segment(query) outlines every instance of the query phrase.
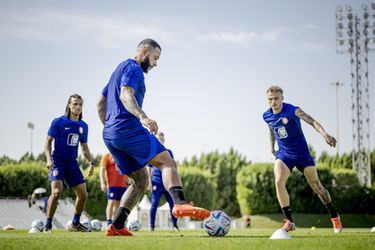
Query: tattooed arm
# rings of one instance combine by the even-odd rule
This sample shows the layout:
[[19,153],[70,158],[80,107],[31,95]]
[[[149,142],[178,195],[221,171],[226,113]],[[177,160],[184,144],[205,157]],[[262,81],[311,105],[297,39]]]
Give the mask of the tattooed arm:
[[122,85],[121,90],[120,98],[125,108],[132,114],[139,119],[141,123],[149,129],[151,133],[156,134],[158,131],[158,127],[157,123],[153,120],[147,117],[147,116],[144,111],[140,108],[134,95],[135,91],[131,87],[123,86]]
[[295,112],[295,114],[296,116],[312,126],[313,127],[314,127],[317,132],[321,134],[327,143],[328,144],[332,147],[335,147],[336,145],[336,139],[327,133],[321,125],[309,115],[299,108],[297,108]]
[[103,125],[105,124],[106,109],[107,99],[105,96],[101,95],[101,96],[97,104],[97,109],[99,117]]
[[275,137],[271,128],[272,127],[269,127],[270,143],[271,149],[271,153],[275,156],[276,156],[275,147],[274,149],[275,145]]

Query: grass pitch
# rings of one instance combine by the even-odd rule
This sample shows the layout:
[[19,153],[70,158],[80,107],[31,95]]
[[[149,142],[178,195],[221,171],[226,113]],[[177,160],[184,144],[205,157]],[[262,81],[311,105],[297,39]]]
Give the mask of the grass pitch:
[[341,234],[334,234],[331,229],[317,229],[313,230],[304,228],[297,228],[296,232],[291,232],[292,240],[268,240],[269,236],[273,233],[274,229],[254,229],[232,230],[224,237],[209,237],[203,230],[192,230],[177,232],[163,230],[151,232],[140,230],[142,231],[135,232],[133,237],[106,237],[104,231],[88,233],[69,232],[61,230],[55,230],[50,234],[39,233],[35,234],[28,234],[26,230],[4,231],[0,231],[0,249],[4,250],[9,249],[51,249],[55,250],[64,249],[72,249],[77,250],[90,249],[110,250],[119,249],[132,249],[136,250],[145,249],[149,250],[160,249],[173,249],[175,250],[186,249],[190,250],[195,249],[210,250],[225,249],[284,249],[292,250],[315,249],[348,249],[352,250],[369,249],[374,249],[375,243],[375,233],[371,233],[369,228],[357,229],[345,228]]

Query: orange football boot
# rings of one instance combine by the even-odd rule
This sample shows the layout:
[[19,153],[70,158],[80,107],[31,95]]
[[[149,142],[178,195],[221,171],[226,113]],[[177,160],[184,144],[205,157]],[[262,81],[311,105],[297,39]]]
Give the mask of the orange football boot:
[[106,236],[132,236],[132,233],[128,231],[126,227],[122,228],[123,229],[119,229],[115,228],[112,224],[106,229]]
[[210,211],[209,211],[206,209],[198,207],[194,207],[192,203],[187,203],[185,204],[175,204],[173,208],[172,213],[175,217],[179,218],[184,217],[189,217],[200,220],[203,220],[210,216]]

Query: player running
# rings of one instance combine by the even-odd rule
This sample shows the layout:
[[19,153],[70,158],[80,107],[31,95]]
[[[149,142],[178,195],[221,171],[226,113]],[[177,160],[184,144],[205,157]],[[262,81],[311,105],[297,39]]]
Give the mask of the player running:
[[[74,216],[71,224],[68,229],[70,231],[78,231],[87,232],[91,231],[80,223],[80,217],[84,208],[87,197],[87,191],[85,181],[77,161],[78,149],[78,145],[80,142],[83,155],[89,162],[89,167],[87,176],[91,176],[94,171],[94,165],[87,142],[88,134],[88,125],[82,119],[82,112],[83,100],[81,96],[76,94],[70,96],[66,108],[65,115],[58,118],[54,119],[48,131],[48,135],[45,144],[45,153],[47,161],[46,166],[50,169],[51,194],[48,201],[46,225],[43,232],[50,233],[52,228],[52,220],[57,207],[58,199],[63,190],[63,182],[65,182],[69,188],[72,188],[77,196],[75,206]],[[54,140],[54,150],[51,156],[52,144]]]
[[119,64],[113,73],[108,83],[104,88],[98,103],[98,112],[100,119],[104,126],[103,133],[103,139],[119,168],[120,173],[125,174],[134,181],[128,188],[121,199],[119,208],[112,224],[107,229],[106,236],[113,236],[119,235],[128,236],[132,235],[124,226],[124,222],[132,209],[146,190],[148,186],[148,172],[144,166],[148,163],[160,169],[162,173],[164,186],[172,196],[174,203],[173,214],[177,217],[187,216],[198,219],[205,219],[211,214],[208,210],[196,207],[186,201],[180,178],[177,171],[176,164],[162,144],[154,136],[158,131],[158,124],[146,115],[142,108],[146,87],[144,80],[144,73],[148,73],[152,68],[156,67],[161,54],[161,47],[157,42],[151,39],[145,39],[137,46],[137,53],[134,59],[129,59]]
[[120,200],[126,189],[126,179],[125,175],[120,175],[118,171],[115,163],[111,154],[107,153],[101,158],[100,169],[100,179],[101,187],[102,191],[107,194],[107,204],[106,208],[107,228],[111,224],[114,216],[119,206]]
[[[340,218],[333,205],[329,192],[324,188],[320,182],[315,164],[309,152],[309,149],[301,127],[301,119],[315,128],[316,131],[322,135],[327,144],[332,147],[336,147],[336,139],[327,133],[320,124],[307,114],[300,108],[283,102],[283,90],[278,86],[271,86],[266,93],[270,109],[263,114],[263,118],[270,128],[270,137],[271,151],[275,156],[274,173],[277,198],[284,214],[285,218],[285,222],[283,228],[286,232],[295,230],[295,224],[291,214],[289,193],[286,188],[286,182],[292,171],[295,166],[304,174],[310,186],[326,207],[330,214],[333,227],[335,233],[340,233],[342,230],[342,224]],[[279,151],[275,151],[275,140],[277,141]]]
[[[156,214],[160,199],[163,195],[167,201],[170,207],[171,217],[174,232],[175,231],[180,231],[177,222],[177,218],[173,215],[172,210],[174,205],[173,200],[170,194],[165,188],[163,184],[162,173],[158,168],[151,165],[147,165],[150,167],[150,180],[152,192],[151,202],[150,217],[150,230],[153,231],[155,230],[155,220]],[[156,137],[163,146],[166,138],[165,137],[163,132],[159,131],[156,136]],[[171,150],[167,149],[167,150],[173,160],[173,154]]]

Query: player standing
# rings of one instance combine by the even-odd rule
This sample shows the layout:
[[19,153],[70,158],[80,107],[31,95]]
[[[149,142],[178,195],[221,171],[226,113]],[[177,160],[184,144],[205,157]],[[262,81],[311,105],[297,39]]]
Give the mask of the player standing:
[[[274,173],[277,198],[284,214],[285,218],[285,222],[283,228],[287,232],[295,229],[295,224],[291,214],[289,193],[286,188],[286,182],[295,166],[302,172],[313,190],[318,196],[329,212],[335,233],[340,233],[342,230],[342,224],[339,216],[334,207],[329,193],[322,185],[319,179],[315,164],[309,152],[309,149],[301,127],[301,119],[315,128],[317,132],[321,134],[329,146],[336,147],[336,139],[327,133],[320,124],[307,114],[300,108],[283,102],[283,90],[278,86],[271,86],[266,92],[268,101],[270,108],[263,114],[263,118],[269,126],[270,132],[271,153],[275,155]],[[275,140],[277,141],[279,151],[275,151]]]
[[[46,225],[45,226],[44,232],[51,232],[52,226],[52,219],[56,210],[59,196],[63,191],[63,183],[65,182],[69,188],[72,188],[77,196],[75,206],[74,217],[68,231],[75,231],[89,232],[90,230],[80,223],[80,217],[85,205],[87,197],[87,192],[85,180],[77,162],[78,150],[78,144],[80,143],[83,155],[89,162],[89,167],[87,176],[92,176],[94,169],[94,165],[87,142],[88,134],[88,125],[82,119],[82,112],[83,100],[81,96],[74,94],[69,97],[64,115],[53,120],[51,125],[48,131],[48,135],[45,144],[45,153],[47,161],[46,166],[50,169],[51,194],[48,200]],[[53,140],[54,142],[54,150],[51,156]]]
[[[151,201],[150,218],[150,230],[153,231],[155,230],[155,220],[156,214],[160,199],[163,194],[170,207],[171,217],[174,232],[179,230],[177,223],[177,218],[173,215],[172,210],[174,205],[173,200],[170,194],[165,188],[163,184],[162,173],[158,168],[151,165],[147,165],[150,167],[150,173],[152,193]],[[165,136],[163,132],[159,131],[156,136],[156,137],[163,146],[165,141]],[[167,149],[172,159],[174,158],[171,150]]]
[[203,219],[211,215],[208,210],[196,207],[187,202],[185,198],[180,177],[177,171],[176,164],[164,147],[154,136],[158,131],[158,124],[146,115],[142,108],[146,87],[144,80],[144,73],[148,73],[152,68],[156,66],[161,54],[161,47],[157,42],[151,39],[145,39],[139,43],[135,59],[129,59],[119,64],[104,89],[98,103],[98,111],[99,117],[104,126],[103,133],[103,140],[111,153],[121,173],[126,175],[135,181],[127,189],[122,198],[117,213],[111,226],[107,228],[106,235],[111,236],[121,235],[126,236],[132,235],[124,226],[124,222],[132,209],[146,190],[148,186],[148,172],[144,166],[148,163],[162,170],[163,182],[165,187],[171,195],[174,201],[173,214],[177,217],[189,216],[198,219]]
[[112,223],[113,217],[117,210],[119,206],[120,200],[122,196],[126,189],[126,179],[125,175],[120,175],[118,171],[115,163],[111,154],[107,153],[101,158],[100,169],[100,177],[101,187],[102,191],[107,193],[107,204],[106,209],[107,227]]

